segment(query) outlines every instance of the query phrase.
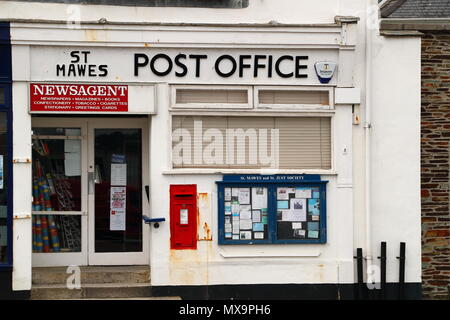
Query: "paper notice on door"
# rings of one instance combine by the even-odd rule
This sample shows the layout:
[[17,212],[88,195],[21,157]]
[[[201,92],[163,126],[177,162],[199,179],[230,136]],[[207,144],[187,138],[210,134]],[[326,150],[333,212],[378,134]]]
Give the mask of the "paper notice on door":
[[126,186],[127,182],[127,165],[125,164],[111,164],[111,186]]
[[111,187],[110,213],[110,231],[126,231],[126,187]]
[[121,154],[112,154],[111,161],[113,163],[124,164],[126,162],[125,159],[125,155]]
[[81,153],[81,141],[79,140],[64,140],[64,152],[67,153]]
[[64,161],[65,169],[65,176],[81,176],[81,140],[73,140],[67,139],[69,140],[64,140],[64,151],[65,163]]
[[81,153],[71,152],[70,153],[66,153],[64,154],[65,158],[64,163],[65,170],[65,174],[67,177],[74,176],[80,176],[81,174]]

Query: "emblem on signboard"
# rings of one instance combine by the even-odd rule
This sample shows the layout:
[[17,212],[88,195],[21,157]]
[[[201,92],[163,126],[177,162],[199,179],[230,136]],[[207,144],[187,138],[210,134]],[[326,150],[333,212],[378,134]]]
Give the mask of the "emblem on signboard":
[[327,83],[330,81],[334,74],[336,67],[337,64],[334,62],[323,61],[321,62],[317,62],[315,63],[315,67],[316,73],[321,83]]

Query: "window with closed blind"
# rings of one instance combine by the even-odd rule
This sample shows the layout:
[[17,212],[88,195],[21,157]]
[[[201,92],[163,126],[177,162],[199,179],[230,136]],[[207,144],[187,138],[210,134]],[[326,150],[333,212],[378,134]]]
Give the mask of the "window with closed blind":
[[255,87],[254,91],[255,93],[255,103],[257,108],[264,109],[272,108],[279,109],[332,109],[332,90],[325,88],[309,88],[287,87]]
[[308,87],[286,86],[220,86],[184,85],[177,85],[172,87],[172,108],[176,109],[178,108],[205,109],[209,108],[222,109],[238,108],[253,109],[260,109],[295,110],[299,111],[304,110],[314,110],[333,109],[333,89],[325,87]]
[[331,169],[331,117],[296,117],[240,116],[195,116],[173,115],[172,120],[172,163],[174,168],[225,168],[234,169],[238,168],[247,169],[255,168],[290,169]]
[[194,109],[215,108],[222,108],[226,109],[231,108],[252,108],[253,106],[252,88],[248,86],[234,86],[230,87],[222,86],[210,86],[206,87],[202,86],[174,86],[172,89],[172,104],[173,108],[190,108]]

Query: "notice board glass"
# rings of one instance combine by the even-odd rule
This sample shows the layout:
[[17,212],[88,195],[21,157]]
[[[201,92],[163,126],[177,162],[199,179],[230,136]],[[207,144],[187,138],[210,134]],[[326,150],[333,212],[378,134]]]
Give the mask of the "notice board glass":
[[224,238],[230,240],[267,240],[269,231],[268,222],[268,187],[251,187],[244,186],[240,187],[224,187],[224,217],[223,221],[224,229]]
[[277,244],[300,243],[326,243],[326,187],[327,181],[322,181],[319,175],[225,175],[223,181],[217,182],[218,192],[219,244]]

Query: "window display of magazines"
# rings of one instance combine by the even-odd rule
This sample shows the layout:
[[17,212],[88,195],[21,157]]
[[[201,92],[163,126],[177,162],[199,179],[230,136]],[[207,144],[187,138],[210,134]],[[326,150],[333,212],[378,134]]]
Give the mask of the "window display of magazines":
[[218,186],[219,232],[219,244],[265,244],[310,243],[326,243],[326,185],[328,181],[322,181],[319,175],[225,175],[223,181],[216,182]]

